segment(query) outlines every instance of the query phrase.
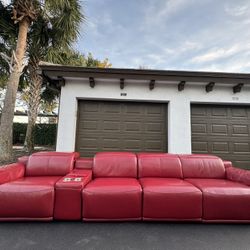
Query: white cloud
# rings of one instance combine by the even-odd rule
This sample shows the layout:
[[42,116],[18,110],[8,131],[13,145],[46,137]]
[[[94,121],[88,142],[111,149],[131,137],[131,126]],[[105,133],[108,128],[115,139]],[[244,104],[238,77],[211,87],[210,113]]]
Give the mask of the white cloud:
[[225,12],[230,15],[236,17],[241,16],[247,13],[248,11],[249,13],[249,4],[241,5],[240,6],[237,2],[237,5],[226,5],[225,8]]
[[175,13],[179,11],[192,2],[193,1],[187,0],[168,0],[164,2],[164,4],[160,10],[156,15],[160,17],[163,16],[165,17]]
[[236,55],[241,52],[250,48],[250,43],[249,43],[244,46],[241,44],[232,45],[231,47],[227,48],[214,48],[208,52],[205,53],[201,55],[196,56],[191,59],[191,62],[196,63],[204,63],[214,61],[225,58],[235,55]]
[[144,23],[141,29],[147,29],[152,26],[157,25],[161,25],[163,24],[161,23],[170,18],[186,7],[194,2],[194,0],[172,0],[156,1],[152,0],[154,1],[149,1],[145,6],[144,12],[145,10]]

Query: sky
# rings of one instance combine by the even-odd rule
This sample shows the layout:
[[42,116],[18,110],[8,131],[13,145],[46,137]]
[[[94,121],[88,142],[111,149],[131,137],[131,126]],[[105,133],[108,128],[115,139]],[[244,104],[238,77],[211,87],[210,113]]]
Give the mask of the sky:
[[114,68],[137,68],[142,67],[150,69],[181,70],[207,71],[240,72],[250,73],[250,0],[84,0],[81,5],[87,20],[81,26],[81,36],[75,46],[76,49],[85,54],[90,52],[98,59],[108,58]]

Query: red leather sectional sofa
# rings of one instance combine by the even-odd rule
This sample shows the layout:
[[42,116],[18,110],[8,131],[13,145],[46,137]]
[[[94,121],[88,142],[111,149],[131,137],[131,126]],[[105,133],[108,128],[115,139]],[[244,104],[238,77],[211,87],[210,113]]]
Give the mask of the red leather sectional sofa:
[[178,155],[162,153],[143,153],[135,154],[127,152],[115,152],[97,153],[93,159],[87,158],[80,158],[78,153],[43,152],[20,158],[18,163],[8,165],[0,167],[0,220],[4,221],[29,220],[77,220],[92,221],[141,220],[223,222],[250,222],[250,171],[234,168],[230,162],[224,162],[216,156],[202,155]]

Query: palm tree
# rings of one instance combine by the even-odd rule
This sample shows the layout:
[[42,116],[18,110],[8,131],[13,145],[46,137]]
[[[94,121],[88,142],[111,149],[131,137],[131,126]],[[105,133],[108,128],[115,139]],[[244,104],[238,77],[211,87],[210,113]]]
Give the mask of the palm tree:
[[37,72],[39,61],[47,57],[52,57],[56,56],[55,51],[70,47],[77,37],[81,21],[83,20],[79,0],[35,0],[13,0],[9,6],[5,6],[0,2],[5,14],[0,16],[0,40],[6,39],[8,28],[7,21],[10,17],[10,11],[12,11],[12,18],[14,22],[18,24],[18,37],[15,50],[12,50],[12,56],[10,57],[5,53],[1,54],[8,64],[10,71],[5,99],[1,117],[0,130],[0,160],[10,160],[12,157],[12,128],[16,96],[20,77],[25,66],[25,54],[27,57],[28,65],[27,69],[29,77],[29,109],[28,113],[29,119],[29,124],[27,130],[26,141],[27,149],[32,148],[31,139],[33,130],[37,115],[42,83],[41,79]]
[[78,0],[72,0],[68,1],[60,1],[60,5],[57,1],[47,1],[42,14],[37,19],[37,20],[32,27],[30,33],[31,38],[28,44],[29,63],[28,64],[29,79],[28,96],[28,123],[24,146],[26,150],[30,153],[33,151],[34,147],[33,133],[37,117],[41,97],[42,85],[42,79],[38,74],[39,62],[42,60],[55,61],[62,62],[62,58],[60,58],[60,51],[68,50],[79,35],[80,24],[84,18],[81,12],[81,8]]

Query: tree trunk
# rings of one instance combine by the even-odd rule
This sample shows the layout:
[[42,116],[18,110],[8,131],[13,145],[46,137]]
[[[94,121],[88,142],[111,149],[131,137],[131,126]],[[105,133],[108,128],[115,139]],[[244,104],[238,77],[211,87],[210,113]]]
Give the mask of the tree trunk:
[[27,127],[25,140],[24,145],[24,149],[29,152],[30,155],[34,150],[34,130],[37,118],[39,105],[40,103],[40,98],[42,83],[42,79],[37,73],[38,66],[38,62],[36,61],[34,62],[30,61],[29,66],[30,79],[28,97],[28,123]]
[[0,160],[5,161],[12,160],[12,148],[13,144],[12,140],[13,136],[13,123],[15,104],[17,91],[20,77],[23,71],[24,57],[26,50],[27,38],[27,34],[29,26],[29,19],[25,18],[19,22],[19,30],[17,43],[16,50],[13,54],[13,61],[12,65],[13,67],[7,82],[7,89],[4,102],[4,106],[2,112],[0,123]]

